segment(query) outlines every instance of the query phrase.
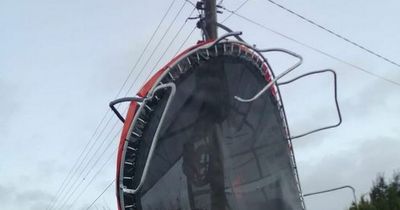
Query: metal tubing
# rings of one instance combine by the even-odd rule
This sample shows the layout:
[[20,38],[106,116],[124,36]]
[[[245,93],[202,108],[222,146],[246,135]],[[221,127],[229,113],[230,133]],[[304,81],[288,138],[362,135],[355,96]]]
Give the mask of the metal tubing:
[[310,75],[323,73],[328,72],[332,73],[334,77],[334,91],[335,105],[336,107],[339,120],[336,124],[328,126],[327,126],[317,129],[298,135],[291,137],[291,139],[294,139],[306,136],[307,135],[323,130],[332,128],[337,127],[342,123],[342,118],[340,109],[338,101],[337,92],[337,77],[336,72],[331,69],[322,69],[324,70],[320,70],[307,73],[294,78],[290,80],[284,82],[278,83],[278,86],[283,85],[285,85],[295,81],[299,79]]
[[115,107],[115,105],[124,102],[128,102],[132,101],[139,102],[143,102],[144,99],[140,97],[123,97],[125,98],[121,98],[111,101],[109,104],[109,106],[112,110],[123,123],[125,122],[125,119],[123,117]]
[[121,186],[123,191],[123,192],[131,194],[136,194],[140,189],[142,187],[147,176],[148,170],[158,141],[158,136],[165,118],[166,114],[168,111],[171,104],[171,102],[174,96],[176,91],[176,87],[174,83],[165,83],[167,84],[160,85],[155,88],[153,92],[149,94],[149,96],[145,98],[152,98],[154,95],[154,93],[161,89],[167,88],[171,88],[171,92],[170,94],[163,113],[160,119],[158,126],[154,135],[146,161],[141,178],[139,183],[135,189],[128,189],[124,186]]
[[230,32],[223,35],[215,40],[211,46],[208,47],[210,48],[217,44],[224,39],[226,39],[228,37],[233,36],[235,37],[243,34],[242,33],[241,31],[237,31],[233,32]]
[[[235,31],[232,30],[228,27],[220,23],[217,23],[217,27],[218,27],[230,33]],[[233,35],[236,39],[242,42],[244,42],[244,40],[238,35]]]
[[280,51],[293,56],[299,59],[299,61],[295,64],[280,74],[278,75],[265,86],[265,87],[252,97],[248,99],[244,99],[244,98],[238,96],[234,96],[235,99],[241,102],[251,102],[257,99],[264,93],[281,78],[296,68],[302,64],[303,60],[302,56],[288,50],[281,48],[270,48],[272,49],[256,50],[261,53],[264,52]]
[[357,201],[355,188],[349,185],[347,185],[339,187],[326,190],[310,193],[304,194],[303,197],[304,197],[320,194],[326,193],[339,190],[346,188],[348,188],[352,190],[353,198],[354,203],[357,205]]

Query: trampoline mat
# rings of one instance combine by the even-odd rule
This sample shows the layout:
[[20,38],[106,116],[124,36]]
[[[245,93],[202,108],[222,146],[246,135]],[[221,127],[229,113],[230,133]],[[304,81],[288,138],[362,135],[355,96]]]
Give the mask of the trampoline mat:
[[[141,190],[136,195],[124,195],[125,203],[135,203],[136,209],[151,210],[298,210],[303,209],[292,165],[283,121],[274,94],[270,91],[251,103],[238,102],[233,96],[249,98],[265,86],[267,82],[257,66],[252,62],[237,56],[222,55],[210,58],[207,62],[194,66],[175,81],[176,91],[160,131],[159,139],[150,165],[148,174]],[[136,186],[140,179],[152,140],[170,93],[165,90],[158,101],[146,104],[152,109],[151,115],[147,113],[148,122],[143,130],[139,153],[134,153],[137,165],[134,171],[135,175],[131,183],[124,183],[128,187]]]

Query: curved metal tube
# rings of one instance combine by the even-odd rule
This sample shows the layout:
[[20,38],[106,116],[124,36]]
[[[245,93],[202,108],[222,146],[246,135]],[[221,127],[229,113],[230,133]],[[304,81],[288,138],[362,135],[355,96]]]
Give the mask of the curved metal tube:
[[264,93],[281,78],[296,68],[302,64],[303,60],[302,56],[288,50],[281,48],[272,48],[270,49],[256,50],[261,53],[266,52],[271,52],[276,51],[283,52],[290,55],[295,57],[299,59],[299,61],[295,64],[280,74],[278,75],[265,86],[265,87],[252,97],[248,99],[244,99],[244,98],[238,96],[234,96],[235,99],[241,102],[251,102],[257,99]]
[[154,93],[161,89],[167,88],[171,88],[171,92],[170,94],[163,113],[161,117],[157,128],[152,141],[148,155],[146,161],[141,178],[139,183],[135,189],[129,189],[124,186],[119,186],[122,188],[123,192],[131,194],[136,194],[140,189],[143,185],[147,176],[151,160],[152,160],[153,156],[158,140],[159,133],[163,124],[166,114],[168,111],[171,104],[172,99],[173,99],[176,92],[176,87],[174,83],[168,83],[157,86],[153,91],[152,91],[146,99],[154,97]]
[[125,120],[123,117],[119,112],[115,106],[117,104],[124,102],[129,102],[133,101],[138,102],[143,102],[144,98],[138,97],[123,97],[125,98],[121,98],[111,101],[109,104],[109,106],[119,119],[120,119],[124,124]]
[[[235,31],[232,30],[228,27],[220,23],[217,23],[217,27],[218,27],[230,33]],[[244,40],[238,35],[233,35],[236,39],[242,42],[244,42]]]
[[338,101],[337,92],[337,76],[335,71],[331,69],[322,69],[324,70],[313,71],[299,76],[287,81],[280,83],[276,84],[279,85],[285,85],[304,77],[315,74],[318,74],[328,72],[332,73],[334,77],[334,91],[335,103],[339,120],[336,124],[324,127],[310,131],[303,134],[297,135],[289,138],[293,139],[303,137],[310,134],[323,130],[329,129],[331,128],[338,127],[342,122],[342,118],[340,109]]
[[353,198],[355,204],[357,204],[357,201],[355,188],[349,185],[347,185],[339,187],[326,190],[310,193],[304,194],[303,197],[311,196],[314,195],[326,193],[334,191],[339,190],[346,188],[348,188],[352,190]]
[[235,31],[233,32],[229,32],[225,34],[220,37],[217,38],[214,42],[209,48],[210,48],[217,44],[224,39],[226,39],[228,37],[232,36],[236,37],[243,34],[242,33],[241,31]]

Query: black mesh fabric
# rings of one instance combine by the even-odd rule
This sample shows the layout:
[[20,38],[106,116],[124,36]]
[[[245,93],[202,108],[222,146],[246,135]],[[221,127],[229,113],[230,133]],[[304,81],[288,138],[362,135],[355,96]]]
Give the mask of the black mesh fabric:
[[[134,200],[138,209],[149,210],[296,210],[303,209],[290,158],[290,154],[281,116],[277,104],[276,98],[269,91],[253,102],[245,103],[235,100],[234,96],[250,97],[264,87],[267,83],[257,67],[250,61],[237,57],[224,55],[210,58],[208,61],[194,67],[174,82],[177,88],[176,93],[161,129],[160,136],[144,185],[138,194],[126,196],[125,200]],[[138,183],[144,164],[153,136],[165,107],[166,102],[170,93],[166,90],[157,103],[149,104],[153,111],[142,134],[142,144],[136,158],[137,165],[136,172],[133,182]]]

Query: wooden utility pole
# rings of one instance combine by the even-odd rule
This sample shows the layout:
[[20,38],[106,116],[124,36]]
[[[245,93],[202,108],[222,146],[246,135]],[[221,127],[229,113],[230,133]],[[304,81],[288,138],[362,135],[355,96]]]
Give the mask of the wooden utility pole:
[[217,38],[218,37],[217,30],[217,17],[216,0],[203,0],[204,6],[204,19],[205,27],[203,28],[206,39],[210,39],[212,40]]

